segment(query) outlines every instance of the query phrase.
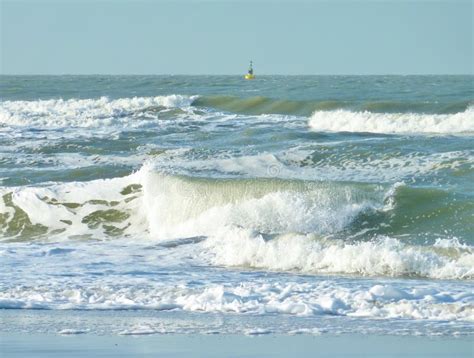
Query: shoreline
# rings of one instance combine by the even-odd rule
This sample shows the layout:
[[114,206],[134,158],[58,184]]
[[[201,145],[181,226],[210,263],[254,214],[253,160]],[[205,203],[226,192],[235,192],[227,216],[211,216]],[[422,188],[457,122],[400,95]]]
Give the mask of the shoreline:
[[[431,357],[472,357],[474,350],[474,334],[469,323],[450,334],[439,327],[428,335],[420,334],[436,322],[412,322],[404,320],[377,320],[377,326],[385,325],[385,334],[369,328],[374,325],[374,320],[353,320],[347,317],[321,317],[311,318],[287,316],[240,316],[229,314],[213,314],[170,311],[139,310],[107,311],[32,310],[2,309],[0,313],[0,356],[5,357],[20,357],[57,358],[62,357],[123,357],[128,356],[151,357],[256,357],[312,357],[316,356],[331,357],[398,357],[402,356]],[[326,327],[340,327],[340,331],[329,331]]]
[[371,357],[396,357],[405,356],[428,357],[473,357],[473,342],[471,337],[465,337],[381,336],[366,336],[359,334],[347,334],[338,336],[280,335],[264,335],[254,336],[236,335],[172,334],[117,336],[105,336],[86,334],[64,335],[29,333],[7,333],[1,332],[1,352],[4,357],[46,357],[50,358],[61,357],[84,357],[88,356],[103,357],[122,357],[129,356],[152,357],[227,357],[231,356],[246,357],[312,357],[316,356]]
[[170,334],[195,335],[233,335],[256,336],[269,335],[292,336],[298,335],[317,336],[342,336],[357,333],[367,336],[385,336],[404,337],[411,336],[456,338],[474,337],[474,324],[469,321],[417,320],[403,318],[379,319],[341,315],[316,315],[308,316],[302,315],[270,314],[260,315],[250,314],[218,313],[195,311],[142,309],[100,310],[66,310],[30,309],[0,309],[0,333],[21,333],[54,335],[59,334],[85,334],[105,336],[166,335]]

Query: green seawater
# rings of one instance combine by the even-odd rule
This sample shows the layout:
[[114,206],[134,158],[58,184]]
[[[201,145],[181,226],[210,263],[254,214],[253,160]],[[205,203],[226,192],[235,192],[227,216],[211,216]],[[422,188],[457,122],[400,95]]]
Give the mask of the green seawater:
[[[384,235],[428,245],[439,239],[455,239],[468,244],[474,244],[474,151],[473,147],[474,113],[472,106],[474,99],[473,76],[259,76],[253,82],[234,76],[2,76],[0,83],[0,181],[2,197],[0,208],[0,235],[4,238],[29,239],[51,235],[76,235],[69,232],[74,220],[67,217],[54,219],[64,225],[50,228],[47,220],[34,220],[32,211],[62,206],[79,217],[77,222],[92,230],[81,234],[96,238],[122,235],[134,225],[129,219],[132,214],[127,202],[102,198],[99,190],[86,200],[66,203],[61,193],[95,180],[127,177],[147,164],[155,171],[206,182],[206,190],[190,200],[214,198],[241,187],[231,202],[261,198],[273,192],[286,192],[304,196],[315,207],[318,200],[334,201],[336,210],[329,215],[337,215],[337,203],[366,206],[345,222],[332,227],[329,218],[323,229],[319,222],[290,228],[296,232],[327,234],[344,239],[368,240]],[[39,192],[46,187],[65,185],[53,198],[45,198]],[[116,190],[140,192],[141,183],[130,183]],[[230,202],[209,200],[203,207],[208,210]],[[39,204],[27,206],[26,191],[35,196]],[[85,215],[77,209],[88,205],[96,207]],[[324,192],[308,189],[313,186],[324,186]],[[270,234],[279,234],[279,229],[267,228]],[[344,199],[340,198],[340,188],[347,190]]]
[[474,330],[474,120],[474,76],[258,76],[250,82],[239,76],[0,76],[0,306],[7,319],[0,331],[98,335],[175,334],[222,334],[339,335],[356,332],[373,335],[472,337]]

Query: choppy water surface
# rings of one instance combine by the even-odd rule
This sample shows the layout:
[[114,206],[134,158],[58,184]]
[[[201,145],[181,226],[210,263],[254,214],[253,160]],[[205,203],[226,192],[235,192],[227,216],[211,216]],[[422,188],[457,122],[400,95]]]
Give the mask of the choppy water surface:
[[[342,327],[370,327],[370,332],[449,335],[472,334],[474,316],[474,184],[474,76],[348,76],[260,77],[251,82],[233,76],[91,76],[27,77],[1,76],[0,81],[0,255],[0,307],[17,309],[86,310],[151,310],[181,317],[192,312],[211,317],[229,317],[233,332],[253,330],[249,323],[261,318],[262,332],[343,332]],[[228,332],[224,324],[216,332]],[[174,328],[186,332],[183,325]]]

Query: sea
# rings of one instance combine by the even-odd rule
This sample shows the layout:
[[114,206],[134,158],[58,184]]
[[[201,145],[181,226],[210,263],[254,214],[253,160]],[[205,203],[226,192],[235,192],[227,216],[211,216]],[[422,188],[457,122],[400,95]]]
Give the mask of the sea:
[[[474,328],[474,76],[258,76],[253,80],[244,80],[243,76],[0,76],[0,312],[12,316],[28,313],[28,319],[8,321],[1,330],[105,334],[308,334],[313,335],[354,333],[385,335],[473,336]],[[75,319],[60,320],[65,312]]]

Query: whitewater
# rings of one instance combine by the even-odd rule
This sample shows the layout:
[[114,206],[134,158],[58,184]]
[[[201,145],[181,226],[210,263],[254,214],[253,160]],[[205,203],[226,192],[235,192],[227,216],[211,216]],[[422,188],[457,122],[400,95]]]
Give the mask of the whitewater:
[[[229,333],[336,334],[358,329],[378,334],[467,335],[474,334],[474,190],[474,99],[473,76],[264,76],[253,82],[230,76],[2,76],[0,87],[0,293],[0,308],[13,310],[96,311],[150,310],[172,321],[165,327],[136,326],[108,328],[112,333],[157,332],[207,333]],[[99,330],[94,324],[73,328],[79,332]],[[213,327],[216,318],[230,323]]]

